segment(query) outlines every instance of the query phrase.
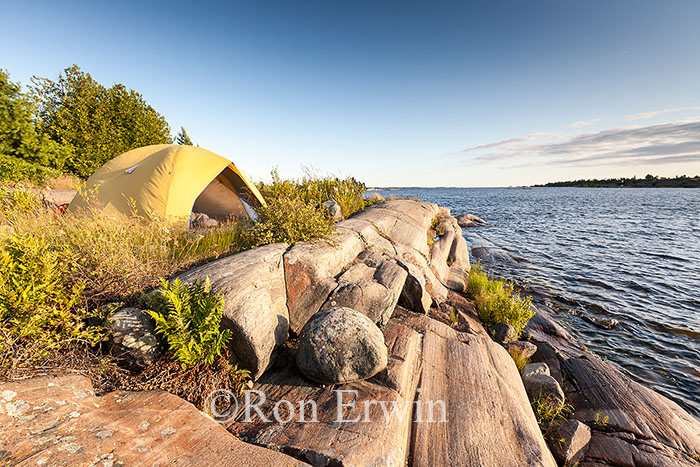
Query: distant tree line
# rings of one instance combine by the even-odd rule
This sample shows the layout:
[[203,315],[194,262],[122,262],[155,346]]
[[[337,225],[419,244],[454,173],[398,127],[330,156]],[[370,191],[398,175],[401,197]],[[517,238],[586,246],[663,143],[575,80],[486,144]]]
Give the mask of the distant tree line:
[[[85,179],[107,161],[126,151],[146,145],[172,143],[171,130],[165,118],[148,104],[141,94],[118,83],[108,88],[94,80],[90,75],[74,65],[63,71],[56,80],[33,76],[27,93],[22,92],[20,84],[12,82],[7,72],[0,68],[0,179],[41,181],[47,177],[63,173],[69,173]],[[176,140],[178,144],[193,144],[182,126]]]
[[629,178],[591,179],[586,179],[571,181],[555,182],[534,186],[541,187],[589,187],[612,188],[622,187],[635,188],[658,188],[671,187],[694,188],[700,188],[700,176],[689,176],[683,175],[671,178],[661,177],[649,174],[642,178],[633,177]]

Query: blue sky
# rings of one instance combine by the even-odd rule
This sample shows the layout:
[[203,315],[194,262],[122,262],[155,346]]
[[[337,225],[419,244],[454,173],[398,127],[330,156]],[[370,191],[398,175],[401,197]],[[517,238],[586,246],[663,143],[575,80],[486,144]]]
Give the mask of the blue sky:
[[354,176],[372,186],[509,186],[576,178],[624,176],[700,174],[700,2],[696,1],[558,1],[314,2],[6,2],[0,37],[0,66],[10,72],[11,79],[26,84],[32,75],[54,78],[74,62],[103,84],[118,82],[136,90],[178,130],[182,124],[197,144],[233,159],[254,178],[262,179],[276,166],[282,176],[299,177],[303,165],[324,173]]

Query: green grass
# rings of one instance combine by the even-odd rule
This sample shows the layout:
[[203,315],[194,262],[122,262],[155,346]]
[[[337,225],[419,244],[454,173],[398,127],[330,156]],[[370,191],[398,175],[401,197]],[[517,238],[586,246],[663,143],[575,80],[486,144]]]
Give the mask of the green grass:
[[514,290],[513,285],[510,281],[499,280],[489,277],[483,270],[479,264],[475,264],[471,268],[468,279],[467,293],[476,303],[477,311],[482,322],[488,326],[500,323],[506,323],[511,325],[519,335],[534,314],[531,306],[532,302],[531,297],[521,297],[519,293]]
[[522,375],[524,366],[530,363],[529,358],[524,357],[521,353],[514,349],[509,349],[508,351],[511,357],[515,363],[518,370]]

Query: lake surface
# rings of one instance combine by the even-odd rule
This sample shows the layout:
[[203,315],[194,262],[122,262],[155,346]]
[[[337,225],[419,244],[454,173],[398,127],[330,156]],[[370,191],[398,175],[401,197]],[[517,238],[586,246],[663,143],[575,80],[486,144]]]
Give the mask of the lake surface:
[[470,245],[490,247],[507,255],[499,261],[483,264],[495,276],[511,279],[540,306],[546,306],[556,313],[560,323],[592,350],[635,380],[664,394],[700,419],[700,189],[601,189],[579,188],[483,189],[436,188],[378,191],[385,196],[410,196],[449,207],[454,215],[468,212],[484,218],[490,225],[462,229]]

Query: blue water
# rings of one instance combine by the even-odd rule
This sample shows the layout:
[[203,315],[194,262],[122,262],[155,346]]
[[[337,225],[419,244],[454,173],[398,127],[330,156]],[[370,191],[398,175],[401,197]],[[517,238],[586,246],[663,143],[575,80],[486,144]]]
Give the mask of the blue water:
[[484,263],[486,269],[495,275],[513,280],[541,306],[546,306],[555,311],[560,322],[589,348],[637,381],[660,392],[700,419],[700,189],[600,189],[578,188],[484,189],[436,188],[380,191],[384,196],[410,196],[449,207],[454,215],[468,212],[486,219],[488,226],[462,229],[471,245],[485,245],[503,253],[500,260]]

